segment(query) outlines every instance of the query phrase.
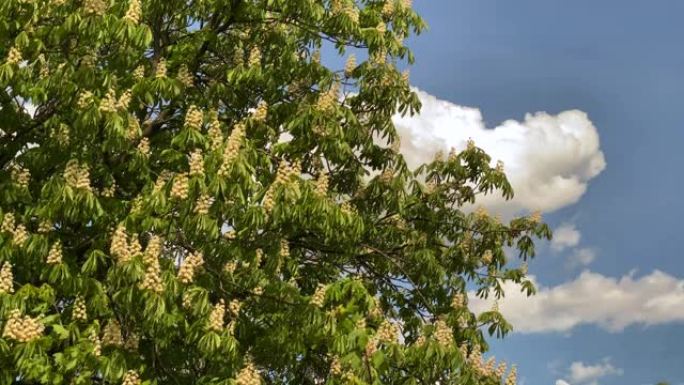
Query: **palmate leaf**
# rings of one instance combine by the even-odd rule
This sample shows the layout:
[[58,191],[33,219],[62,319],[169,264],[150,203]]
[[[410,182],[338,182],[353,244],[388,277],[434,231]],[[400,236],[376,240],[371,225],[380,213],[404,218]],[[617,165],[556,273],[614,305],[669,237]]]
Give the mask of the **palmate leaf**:
[[[548,228],[536,216],[519,218],[505,224],[484,212],[464,210],[479,194],[498,193],[509,199],[513,192],[502,171],[475,144],[410,171],[401,155],[392,115],[417,112],[421,104],[398,68],[414,61],[403,39],[426,28],[407,0],[35,0],[5,0],[0,7],[0,383],[85,384],[407,384],[498,384],[497,374],[483,370],[477,351],[486,351],[485,332],[503,337],[511,328],[497,311],[474,315],[462,296],[469,287],[482,296],[500,296],[503,281],[519,282],[529,295],[535,291],[523,267],[507,264],[507,249],[515,246],[523,259],[534,257],[533,239],[551,237]],[[369,59],[351,64],[349,70],[327,66],[332,50]]]

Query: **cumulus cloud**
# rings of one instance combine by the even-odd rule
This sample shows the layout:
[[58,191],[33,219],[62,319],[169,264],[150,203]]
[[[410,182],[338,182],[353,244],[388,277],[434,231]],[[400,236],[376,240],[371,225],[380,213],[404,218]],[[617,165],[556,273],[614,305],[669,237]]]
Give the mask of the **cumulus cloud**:
[[586,364],[580,361],[573,362],[568,369],[568,378],[569,382],[563,379],[559,379],[556,381],[556,385],[598,385],[598,380],[604,377],[614,375],[621,375],[625,372],[621,368],[617,368],[610,362],[610,358],[604,358],[603,360],[595,364]]
[[[684,280],[657,270],[648,275],[636,277],[634,272],[619,278],[613,278],[589,271],[584,271],[574,280],[551,287],[545,287],[535,283],[538,290],[537,294],[528,298],[516,284],[510,282],[503,285],[507,296],[499,301],[500,310],[513,326],[515,331],[522,333],[568,332],[579,325],[588,324],[595,325],[611,332],[618,332],[631,325],[653,325],[684,321]],[[475,312],[480,313],[491,309],[491,301],[477,298],[471,293],[471,303]],[[535,277],[531,276],[531,280],[535,282]]]
[[598,379],[611,375],[622,375],[624,370],[614,367],[610,362],[609,358],[605,358],[604,360],[593,365],[587,365],[580,361],[571,363],[569,370],[570,381],[580,384],[596,384]]
[[550,212],[577,202],[586,191],[588,183],[604,169],[606,165],[603,154],[600,149],[599,136],[595,127],[584,112],[576,110],[567,111],[552,115],[542,112],[527,115],[523,121],[509,120],[494,128],[487,128],[480,110],[461,106],[437,98],[423,91],[415,90],[423,103],[421,113],[415,116],[396,116],[394,121],[402,139],[402,151],[411,167],[430,161],[438,150],[448,152],[449,148],[464,149],[469,138],[491,155],[494,161],[501,160],[505,163],[506,172],[514,188],[516,195],[512,201],[505,202],[497,196],[485,196],[479,203],[504,214],[512,214],[522,211],[540,210]]
[[559,252],[564,250],[568,248],[577,246],[580,242],[581,236],[580,232],[576,229],[575,225],[566,223],[567,224],[563,224],[554,230],[553,237],[551,244],[551,248],[555,251]]
[[572,254],[568,258],[567,263],[567,267],[572,268],[588,266],[590,264],[595,260],[596,256],[596,251],[591,248],[579,248],[574,250]]

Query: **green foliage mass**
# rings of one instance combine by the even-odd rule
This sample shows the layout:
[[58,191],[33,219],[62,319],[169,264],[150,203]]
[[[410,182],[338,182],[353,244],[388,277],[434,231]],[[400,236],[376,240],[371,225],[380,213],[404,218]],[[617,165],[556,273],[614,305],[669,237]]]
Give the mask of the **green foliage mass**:
[[[398,136],[390,118],[396,113],[415,113],[421,106],[396,64],[414,60],[403,40],[426,27],[407,0],[4,0],[0,2],[0,324],[0,383],[45,384],[499,384],[506,371],[482,362],[486,332],[502,337],[512,328],[495,309],[477,316],[468,309],[467,294],[502,296],[502,282],[516,281],[532,294],[525,263],[509,264],[507,254],[525,261],[534,255],[533,237],[551,237],[537,216],[517,218],[505,224],[481,210],[470,213],[477,195],[493,193],[513,196],[502,169],[474,144],[410,171],[398,150]],[[340,55],[358,54],[343,68],[328,68],[319,55],[323,46],[335,47]],[[515,370],[506,382],[514,384]]]

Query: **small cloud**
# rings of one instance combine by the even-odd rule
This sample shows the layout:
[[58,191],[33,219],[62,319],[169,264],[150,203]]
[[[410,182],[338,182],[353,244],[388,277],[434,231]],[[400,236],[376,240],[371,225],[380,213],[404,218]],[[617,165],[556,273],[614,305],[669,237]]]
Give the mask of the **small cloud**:
[[573,253],[568,257],[567,265],[569,268],[584,267],[589,265],[595,260],[596,256],[596,251],[591,248],[582,248],[578,249],[575,249]]
[[551,242],[551,248],[555,251],[559,252],[571,247],[575,247],[579,244],[581,236],[580,232],[577,230],[574,224],[567,224],[567,223],[560,226],[554,230],[553,234],[553,238]]
[[571,383],[579,385],[598,385],[598,380],[604,377],[614,375],[621,375],[625,372],[621,368],[617,368],[610,363],[610,358],[605,358],[600,362],[592,365],[590,364],[586,364],[580,361],[573,362],[569,368],[569,379]]
[[[502,313],[513,326],[515,332],[528,333],[569,332],[579,325],[595,325],[611,332],[619,332],[632,325],[655,325],[671,323],[684,322],[684,280],[657,270],[650,274],[639,277],[633,272],[617,279],[586,270],[573,280],[551,287],[546,287],[537,283],[534,276],[529,277],[537,287],[537,295],[527,297],[516,283],[506,282],[503,286],[506,296],[498,301]],[[483,300],[470,293],[472,309],[477,313],[488,311],[492,305],[491,300]]]
[[569,383],[562,379],[558,379],[557,381],[556,379],[555,385],[570,385]]

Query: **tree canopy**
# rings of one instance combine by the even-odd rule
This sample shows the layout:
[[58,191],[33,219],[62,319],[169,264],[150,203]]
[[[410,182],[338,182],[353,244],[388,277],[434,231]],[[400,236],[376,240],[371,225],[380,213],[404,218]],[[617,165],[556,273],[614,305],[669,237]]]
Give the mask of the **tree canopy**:
[[[483,194],[513,195],[502,168],[472,142],[414,170],[403,161],[392,115],[418,112],[420,104],[400,66],[414,62],[405,40],[411,34],[420,33],[426,26],[407,0],[2,0],[0,10],[0,383],[34,384],[482,384],[515,384],[516,370],[483,358],[486,333],[503,337],[512,328],[496,309],[477,315],[468,308],[468,295],[501,297],[503,281],[517,281],[530,295],[535,289],[526,278],[526,260],[534,255],[534,238],[551,236],[537,214],[504,221],[476,206],[476,197]],[[345,58],[344,68],[334,68],[321,51]]]

